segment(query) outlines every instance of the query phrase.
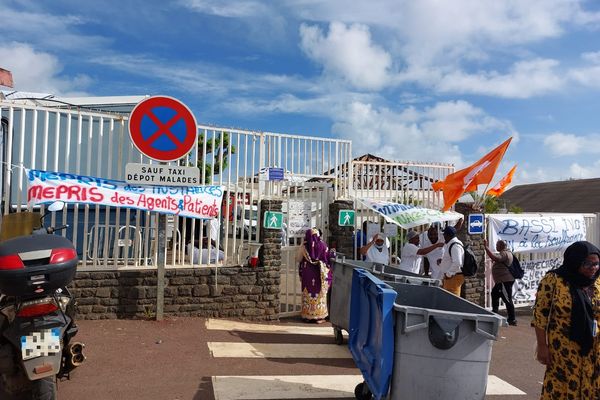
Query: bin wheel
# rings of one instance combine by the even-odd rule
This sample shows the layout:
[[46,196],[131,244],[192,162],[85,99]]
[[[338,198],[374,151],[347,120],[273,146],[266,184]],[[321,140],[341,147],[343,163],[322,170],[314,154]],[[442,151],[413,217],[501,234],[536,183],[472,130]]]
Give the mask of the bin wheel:
[[372,400],[373,398],[372,394],[369,389],[365,382],[363,382],[358,384],[355,388],[354,392],[356,400]]
[[342,330],[338,328],[334,328],[334,339],[336,344],[338,345],[342,345],[344,341],[343,337]]

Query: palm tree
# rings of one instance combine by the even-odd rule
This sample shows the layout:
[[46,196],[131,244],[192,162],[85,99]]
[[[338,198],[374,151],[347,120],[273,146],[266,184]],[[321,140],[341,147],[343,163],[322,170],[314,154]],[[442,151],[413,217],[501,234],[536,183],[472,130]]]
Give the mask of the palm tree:
[[[198,160],[196,165],[200,170],[200,176],[204,178],[204,182],[208,184],[212,183],[213,176],[221,174],[228,166],[228,157],[232,154],[236,154],[236,149],[234,145],[230,145],[230,135],[228,131],[215,132],[214,137],[205,132],[198,135],[198,142],[197,146],[198,154]],[[187,164],[192,166],[192,161],[188,158]],[[212,158],[207,157],[212,153]],[[203,152],[206,148],[206,153]]]

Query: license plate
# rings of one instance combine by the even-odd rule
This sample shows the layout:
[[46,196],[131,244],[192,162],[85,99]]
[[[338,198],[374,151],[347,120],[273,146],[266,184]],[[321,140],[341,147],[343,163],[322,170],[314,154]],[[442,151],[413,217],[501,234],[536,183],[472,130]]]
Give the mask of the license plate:
[[22,359],[26,360],[38,357],[47,356],[61,352],[60,339],[60,328],[53,328],[36,332],[32,332],[28,335],[21,336],[21,343]]

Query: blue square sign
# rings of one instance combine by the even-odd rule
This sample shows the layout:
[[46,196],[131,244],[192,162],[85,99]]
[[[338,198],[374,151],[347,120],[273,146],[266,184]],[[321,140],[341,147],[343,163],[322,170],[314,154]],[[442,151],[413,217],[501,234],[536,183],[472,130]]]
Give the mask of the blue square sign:
[[468,221],[468,233],[471,234],[483,234],[484,230],[484,215],[482,214],[469,214]]

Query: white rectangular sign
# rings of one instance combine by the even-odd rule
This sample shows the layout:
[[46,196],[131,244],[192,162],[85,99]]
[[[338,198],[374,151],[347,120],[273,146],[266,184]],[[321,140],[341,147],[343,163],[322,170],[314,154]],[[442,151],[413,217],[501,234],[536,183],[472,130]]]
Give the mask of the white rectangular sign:
[[500,239],[506,241],[510,249],[514,252],[530,252],[534,253],[557,252],[563,252],[571,243],[586,239],[586,227],[583,215],[578,214],[493,214],[489,216],[490,234],[489,243],[494,244]]
[[48,203],[59,200],[69,203],[73,203],[131,208],[202,219],[212,219],[217,216],[221,205],[223,194],[223,187],[210,185],[190,187],[138,186],[121,181],[65,173],[36,170],[28,170],[28,203],[32,205]]
[[307,230],[311,228],[311,212],[312,204],[310,201],[294,200],[289,200],[288,205],[288,228],[290,237],[304,237]]
[[195,167],[176,166],[155,164],[128,163],[126,166],[126,172],[125,177],[127,183],[139,185],[181,186],[198,186],[200,183],[200,173],[199,168]]

